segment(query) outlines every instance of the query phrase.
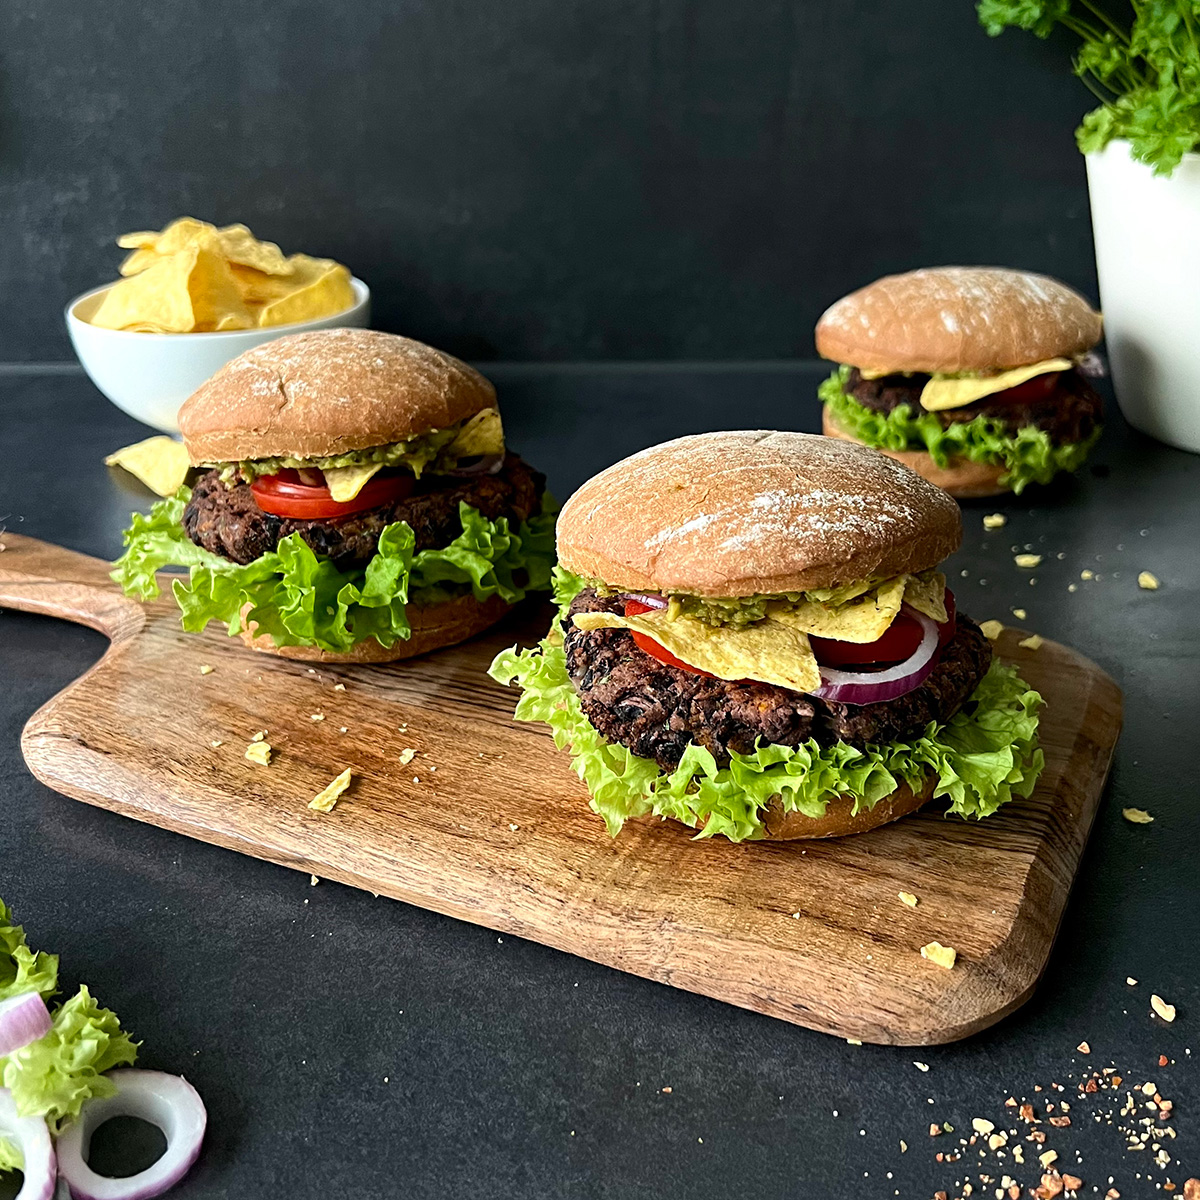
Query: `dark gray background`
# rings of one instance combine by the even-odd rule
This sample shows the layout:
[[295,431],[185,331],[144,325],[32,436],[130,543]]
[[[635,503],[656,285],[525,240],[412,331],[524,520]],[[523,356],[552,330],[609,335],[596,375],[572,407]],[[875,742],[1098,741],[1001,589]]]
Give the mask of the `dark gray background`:
[[287,249],[340,257],[375,288],[377,323],[479,360],[811,358],[811,327],[828,302],[883,272],[942,262],[990,262],[1047,270],[1095,295],[1084,169],[1071,133],[1089,98],[1067,69],[1069,42],[1044,44],[1023,34],[987,39],[968,0],[491,0],[203,0],[6,0],[0,21],[0,362],[69,359],[60,310],[65,299],[115,276],[115,235],[187,213],[220,222],[240,220]]

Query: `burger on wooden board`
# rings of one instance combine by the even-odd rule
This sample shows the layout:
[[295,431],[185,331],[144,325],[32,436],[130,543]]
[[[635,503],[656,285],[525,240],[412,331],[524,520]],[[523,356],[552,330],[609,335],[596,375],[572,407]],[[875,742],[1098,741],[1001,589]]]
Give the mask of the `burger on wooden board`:
[[555,505],[546,496],[543,476],[506,448],[494,387],[478,372],[447,354],[403,337],[360,329],[335,329],[288,336],[255,348],[228,363],[185,402],[178,417],[191,462],[203,472],[193,488],[155,505],[149,515],[135,514],[113,574],[127,592],[147,600],[158,594],[155,572],[169,566],[190,570],[190,579],[172,584],[186,630],[197,632],[216,620],[260,650],[313,661],[380,662],[400,659],[464,640],[494,623],[530,590],[550,587]]
[[753,431],[693,435],[647,449],[605,470],[581,487],[560,513],[555,591],[560,610],[548,636],[535,648],[502,652],[491,666],[493,678],[522,687],[516,718],[548,723],[613,835],[632,817],[674,818],[708,836],[744,839],[826,837],[861,832],[903,816],[937,797],[962,817],[986,817],[1011,798],[1030,795],[1043,763],[1037,740],[1039,696],[995,657],[989,639],[956,605],[939,565],[962,541],[959,508],[949,496],[900,463],[857,444],[808,434]]
[[1021,492],[1030,483],[1046,484],[1058,473],[1078,469],[1099,437],[1103,402],[1087,379],[1096,359],[1088,354],[1102,336],[1102,319],[1076,291],[1047,276],[993,267],[943,267],[886,277],[843,298],[826,311],[815,328],[818,353],[841,365],[820,387],[825,434],[863,443],[899,459],[958,498]]

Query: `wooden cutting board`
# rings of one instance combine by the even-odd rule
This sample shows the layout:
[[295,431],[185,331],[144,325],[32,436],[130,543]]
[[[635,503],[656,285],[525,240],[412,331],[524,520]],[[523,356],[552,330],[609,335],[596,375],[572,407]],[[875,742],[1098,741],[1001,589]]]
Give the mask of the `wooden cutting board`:
[[[510,721],[515,695],[484,675],[496,650],[541,636],[550,610],[532,605],[477,642],[385,667],[318,668],[251,652],[222,632],[184,635],[171,600],[144,606],[123,597],[107,577],[107,563],[8,533],[0,564],[0,605],[77,621],[106,633],[113,642],[100,663],[32,716],[21,739],[26,761],[39,780],[68,796],[219,845],[549,945],[632,973],[823,1031],[872,1042],[917,1045],[954,1041],[992,1024],[1028,999],[1045,966],[1110,764],[1121,721],[1121,691],[1098,667],[1070,649],[1047,641],[1036,651],[1017,646],[1021,633],[1006,630],[996,646],[1048,700],[1041,729],[1048,765],[1035,795],[978,824],[944,818],[936,807],[866,835],[825,842],[732,845],[721,840],[694,841],[682,827],[656,821],[633,824],[611,841],[545,729]],[[332,815],[310,811],[306,802],[347,766],[356,780]],[[918,947],[935,939],[958,950],[958,965],[947,971],[920,957]],[[245,760],[246,745],[262,729],[276,752],[269,768]],[[898,902],[900,889],[920,897],[912,910]],[[405,747],[419,752],[406,766],[399,761]]]

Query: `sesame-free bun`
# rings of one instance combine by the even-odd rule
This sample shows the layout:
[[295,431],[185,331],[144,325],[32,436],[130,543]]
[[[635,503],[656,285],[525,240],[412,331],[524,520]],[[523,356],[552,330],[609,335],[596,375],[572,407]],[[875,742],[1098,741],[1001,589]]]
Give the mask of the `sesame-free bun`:
[[[926,450],[898,450],[874,448],[874,452],[885,455],[905,465],[956,499],[981,498],[1009,493],[1011,488],[998,482],[1006,472],[1006,467],[994,464],[975,462],[960,456],[952,458],[945,467],[939,466]],[[857,439],[837,426],[826,408],[823,412],[823,431],[827,436],[859,444]]]
[[385,663],[413,657],[467,640],[499,621],[511,607],[496,594],[481,602],[469,594],[430,606],[409,605],[406,609],[412,632],[409,639],[399,641],[386,648],[373,638],[360,642],[344,653],[328,652],[312,646],[288,645],[279,648],[268,635],[256,635],[254,622],[241,633],[242,640],[254,650],[303,661],[350,664]]
[[496,405],[495,390],[488,380],[458,359],[414,340],[373,330],[341,328],[294,334],[258,346],[230,361],[188,398],[179,411],[178,422],[193,465],[275,457],[317,458],[393,443],[453,425]]
[[897,789],[870,808],[853,814],[854,800],[844,795],[831,798],[822,817],[812,818],[795,811],[784,813],[775,798],[764,814],[765,840],[790,840],[838,837],[866,832],[915,812],[930,800],[936,781],[936,776],[928,775],[916,791],[906,783],[901,783]]
[[816,328],[816,346],[822,357],[870,371],[923,373],[996,372],[1060,357],[1075,357],[1089,350],[1101,339],[1102,318],[1079,293],[1049,276],[996,267],[945,267],[923,269],[883,278],[837,301],[821,317]]
[[567,569],[621,590],[678,592],[709,597],[734,597],[815,589],[932,568],[959,547],[962,538],[959,507],[944,493],[901,464],[856,443],[794,432],[743,431],[692,435],[646,449],[610,467],[584,484],[563,507],[557,525],[558,556]]

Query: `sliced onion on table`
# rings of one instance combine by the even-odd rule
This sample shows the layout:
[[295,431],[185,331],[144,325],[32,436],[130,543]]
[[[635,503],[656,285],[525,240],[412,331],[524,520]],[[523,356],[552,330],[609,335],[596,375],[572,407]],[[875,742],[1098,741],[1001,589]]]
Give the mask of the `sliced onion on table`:
[[48,1009],[39,993],[29,992],[0,1002],[0,1058],[45,1036],[52,1028],[52,1020]]
[[859,705],[877,703],[895,699],[915,689],[928,677],[935,665],[939,639],[938,625],[927,617],[914,611],[910,614],[922,625],[923,637],[917,648],[907,660],[883,671],[867,672],[856,672],[820,667],[822,685],[810,694],[824,700]]
[[0,1087],[0,1134],[16,1145],[23,1158],[23,1185],[15,1200],[52,1200],[56,1185],[56,1157],[49,1130],[44,1120],[39,1117],[20,1117],[10,1091]]
[[[78,1119],[64,1129],[57,1142],[59,1173],[67,1180],[73,1200],[147,1200],[160,1195],[182,1180],[199,1155],[208,1116],[199,1094],[181,1077],[132,1068],[110,1071],[106,1077],[118,1088],[116,1095],[90,1100],[84,1107]],[[92,1171],[85,1161],[93,1132],[108,1120],[118,1116],[135,1116],[160,1128],[168,1145],[162,1157],[144,1172],[125,1178],[103,1177]]]

